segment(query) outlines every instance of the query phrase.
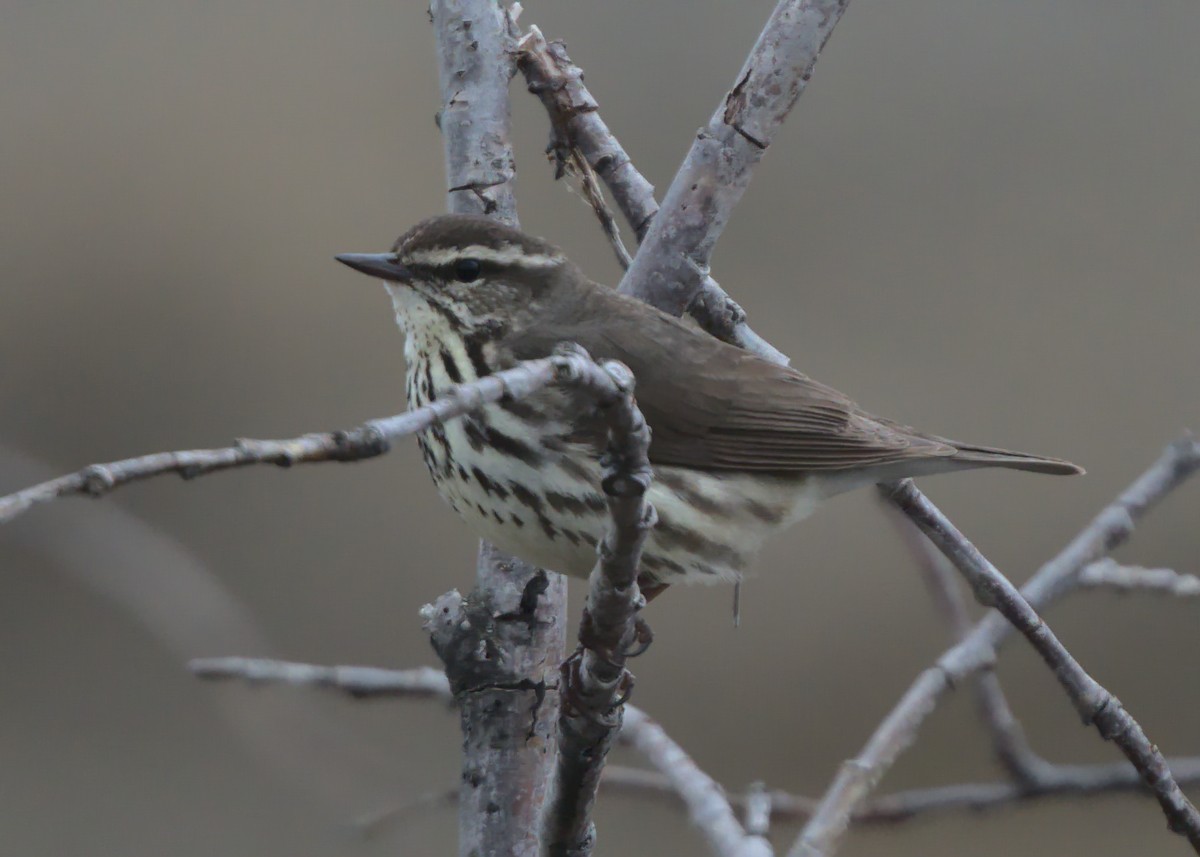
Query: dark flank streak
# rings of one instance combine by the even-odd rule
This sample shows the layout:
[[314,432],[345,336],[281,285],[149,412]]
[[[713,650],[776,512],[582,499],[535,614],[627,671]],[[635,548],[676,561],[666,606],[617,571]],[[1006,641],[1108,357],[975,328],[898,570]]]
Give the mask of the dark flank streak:
[[475,479],[486,493],[490,496],[494,494],[500,499],[503,500],[509,496],[509,492],[504,486],[493,480],[478,467],[473,467],[471,473]]
[[466,416],[461,419],[461,423],[463,427],[464,433],[472,449],[476,452],[481,452],[484,448],[486,441],[483,427],[475,416]]
[[590,482],[595,478],[590,470],[581,462],[570,456],[562,456],[557,462],[560,468],[568,475],[580,480]]
[[533,421],[539,417],[538,411],[532,406],[524,401],[507,399],[502,399],[498,404],[500,408],[519,420],[528,421]]
[[537,449],[522,441],[506,434],[485,423],[483,427],[485,443],[493,448],[494,452],[516,458],[526,464],[535,467],[541,465],[543,458]]
[[722,564],[734,568],[740,568],[744,559],[735,551],[728,546],[715,541],[696,531],[677,526],[661,518],[654,531],[655,539],[660,546],[668,549],[674,547],[684,550],[705,562]]
[[453,383],[458,384],[463,383],[463,377],[458,367],[449,351],[442,347],[440,354],[444,369],[447,375]]
[[557,512],[570,514],[579,517],[587,513],[588,507],[584,500],[574,495],[559,492],[547,491],[545,495],[546,502]]
[[422,384],[423,392],[427,399],[431,402],[436,400],[437,396],[432,378],[431,363],[427,360],[423,362],[423,379]]
[[663,486],[668,488],[674,493],[687,505],[709,516],[720,519],[726,519],[730,517],[730,507],[726,504],[705,496],[693,486],[684,475],[672,471],[661,471],[656,474],[656,478]]
[[462,418],[461,422],[468,442],[474,451],[480,452],[489,447],[491,452],[516,459],[535,468],[543,463],[543,458],[537,449],[521,440],[510,436],[491,426],[482,412],[477,412]]
[[539,496],[522,484],[510,480],[509,485],[513,495],[518,501],[532,510],[541,516],[543,509],[543,502]]
[[451,450],[444,427],[440,425],[434,425],[428,430],[429,434],[433,439],[442,449],[444,458],[448,467],[453,460]]
[[524,528],[524,520],[518,516],[514,513],[510,513],[509,517],[513,524],[514,524],[519,528]]
[[774,524],[778,524],[782,522],[784,515],[784,510],[778,506],[773,507],[757,501],[747,498],[745,501],[747,511],[754,517],[765,523]]
[[641,562],[643,567],[648,570],[654,571],[659,570],[667,570],[684,576],[687,573],[685,567],[679,563],[666,557],[656,554],[648,553],[643,555]]
[[585,494],[583,499],[584,503],[588,509],[594,512],[603,512],[607,511],[607,503],[602,494],[592,492]]
[[578,546],[581,542],[581,534],[577,532],[567,529],[563,529],[562,534],[570,541],[572,545]]

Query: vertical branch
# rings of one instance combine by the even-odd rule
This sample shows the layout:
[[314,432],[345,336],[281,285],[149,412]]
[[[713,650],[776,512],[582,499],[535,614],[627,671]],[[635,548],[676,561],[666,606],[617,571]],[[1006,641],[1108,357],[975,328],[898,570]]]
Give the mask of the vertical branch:
[[[459,802],[460,854],[478,857],[537,854],[539,822],[555,754],[558,705],[557,674],[565,649],[566,581],[504,555],[487,543],[480,543],[476,589],[464,599],[456,592],[447,593],[425,612],[426,623],[460,705],[464,743],[463,772]],[[508,85],[515,71],[513,63],[515,22],[497,0],[434,0],[429,7],[436,35],[442,105],[438,118],[444,141],[450,212],[484,214],[517,226]]]
[[497,0],[435,0],[429,5],[438,46],[439,80],[442,102],[437,121],[443,136],[448,194],[447,208],[451,213],[488,215],[513,226],[518,225],[513,184],[515,165],[510,137],[510,108],[507,84],[516,71],[512,59],[514,47],[508,13]]
[[578,375],[569,380],[594,391],[594,398],[607,425],[608,443],[601,461],[601,484],[607,498],[610,526],[599,548],[599,559],[589,578],[589,592],[579,632],[580,648],[563,665],[558,757],[552,797],[545,816],[544,846],[549,857],[588,857],[596,841],[592,812],[605,761],[620,729],[633,676],[624,668],[631,649],[647,636],[644,625],[639,628],[637,614],[645,602],[637,582],[643,544],[657,517],[653,507],[644,497],[653,475],[649,459],[650,430],[633,398],[634,378],[625,365],[610,360],[589,373],[595,380]]

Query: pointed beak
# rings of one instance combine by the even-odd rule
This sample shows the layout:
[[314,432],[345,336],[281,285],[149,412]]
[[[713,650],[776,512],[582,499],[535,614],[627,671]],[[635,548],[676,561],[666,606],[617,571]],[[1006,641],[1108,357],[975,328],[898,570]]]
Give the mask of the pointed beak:
[[350,253],[335,256],[336,260],[362,273],[390,281],[406,283],[410,281],[410,271],[398,262],[395,254],[390,253],[372,254]]

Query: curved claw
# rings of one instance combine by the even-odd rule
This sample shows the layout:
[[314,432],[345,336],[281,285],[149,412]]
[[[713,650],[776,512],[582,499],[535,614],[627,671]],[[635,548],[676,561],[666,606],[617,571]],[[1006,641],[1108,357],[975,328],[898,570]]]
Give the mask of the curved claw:
[[636,658],[645,653],[650,647],[654,640],[654,633],[646,621],[639,616],[635,621],[635,627],[634,644],[625,650],[623,654],[625,658]]

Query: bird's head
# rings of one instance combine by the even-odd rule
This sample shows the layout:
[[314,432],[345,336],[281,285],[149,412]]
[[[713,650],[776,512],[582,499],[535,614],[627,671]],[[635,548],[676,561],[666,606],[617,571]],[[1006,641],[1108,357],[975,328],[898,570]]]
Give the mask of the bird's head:
[[421,222],[400,237],[389,252],[377,254],[342,254],[335,258],[352,268],[383,280],[393,299],[399,324],[410,336],[423,328],[447,325],[461,334],[490,330],[500,333],[525,326],[538,317],[548,301],[554,300],[582,275],[558,248],[544,241],[484,217],[465,215],[442,215]]

